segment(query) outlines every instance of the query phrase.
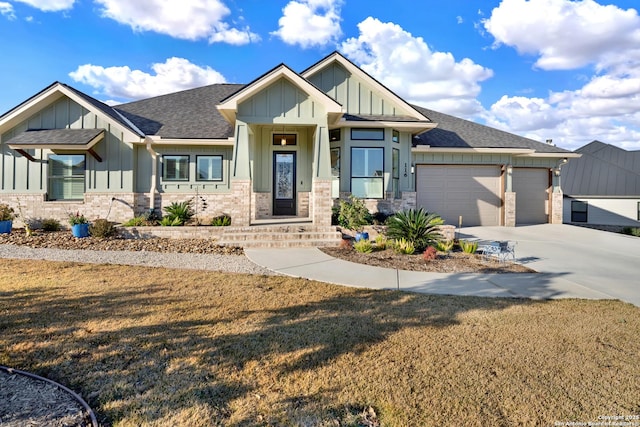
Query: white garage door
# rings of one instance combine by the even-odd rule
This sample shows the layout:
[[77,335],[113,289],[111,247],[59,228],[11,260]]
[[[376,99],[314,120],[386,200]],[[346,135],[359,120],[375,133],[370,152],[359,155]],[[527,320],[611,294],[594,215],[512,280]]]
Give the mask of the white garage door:
[[501,200],[500,195],[501,186],[500,182],[500,168],[496,166],[456,166],[418,165],[416,172],[417,205],[428,211],[437,213],[444,219],[447,224],[457,225],[459,216],[463,216],[463,226],[492,225],[499,225]]
[[548,201],[549,173],[547,169],[524,168],[514,168],[512,178],[513,191],[516,193],[516,224],[539,224],[548,222]]

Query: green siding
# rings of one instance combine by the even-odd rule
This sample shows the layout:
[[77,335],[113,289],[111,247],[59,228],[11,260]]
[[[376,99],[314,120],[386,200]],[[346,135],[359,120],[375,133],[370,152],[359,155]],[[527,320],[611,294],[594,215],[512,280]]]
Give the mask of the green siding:
[[[268,87],[259,92],[249,99],[239,104],[238,109],[238,116],[249,123],[270,123],[279,118],[288,120],[309,119],[317,120],[317,114],[322,113],[319,108],[309,96],[287,80],[283,78],[272,84]],[[248,118],[254,118],[250,121]]]
[[362,79],[349,73],[344,67],[337,63],[333,63],[309,77],[309,81],[333,98],[345,108],[347,113],[358,115],[407,115],[403,110],[407,107],[402,107],[398,104],[387,98],[384,94]]
[[[257,129],[253,149],[252,166],[253,188],[255,192],[270,192],[272,188],[272,175],[273,153],[279,151],[296,151],[297,168],[296,173],[297,177],[296,188],[298,192],[306,192],[311,191],[313,163],[314,157],[313,151],[315,134],[313,127],[293,126],[264,126]],[[297,134],[297,145],[283,147],[272,145],[272,135],[275,133]]]
[[[199,194],[227,192],[230,189],[231,165],[232,148],[224,146],[192,146],[172,145],[170,146],[154,147],[158,155],[158,166],[157,170],[158,176],[158,189],[160,192],[175,193],[190,193],[195,194],[196,190]],[[189,155],[189,180],[182,182],[173,182],[169,181],[165,182],[162,179],[162,155]],[[223,158],[223,180],[212,182],[197,181],[196,176],[196,157],[199,155],[221,155]],[[145,147],[139,147],[137,150],[138,185],[137,192],[148,192],[151,186],[152,157]]]
[[41,162],[31,162],[6,146],[6,142],[15,135],[28,129],[63,129],[67,128],[80,129],[105,128],[107,132],[104,139],[93,147],[104,162],[99,162],[86,152],[86,192],[134,192],[133,159],[133,144],[123,142],[123,133],[108,122],[101,119],[94,113],[84,108],[67,97],[63,97],[39,111],[10,130],[1,135],[2,171],[2,190],[10,192],[24,192],[43,193],[47,191],[48,168],[46,162],[50,150],[29,150],[30,154]]

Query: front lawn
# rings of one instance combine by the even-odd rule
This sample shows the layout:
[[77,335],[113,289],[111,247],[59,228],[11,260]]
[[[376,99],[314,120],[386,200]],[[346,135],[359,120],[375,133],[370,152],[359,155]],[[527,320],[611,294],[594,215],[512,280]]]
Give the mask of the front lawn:
[[62,383],[82,394],[105,426],[213,426],[295,425],[308,426],[366,425],[360,414],[371,406],[382,426],[499,425],[552,425],[556,422],[597,422],[599,416],[640,414],[640,339],[640,309],[617,301],[542,301],[436,296],[352,289],[293,278],[240,275],[167,269],[3,259],[0,268],[0,364],[40,374]]

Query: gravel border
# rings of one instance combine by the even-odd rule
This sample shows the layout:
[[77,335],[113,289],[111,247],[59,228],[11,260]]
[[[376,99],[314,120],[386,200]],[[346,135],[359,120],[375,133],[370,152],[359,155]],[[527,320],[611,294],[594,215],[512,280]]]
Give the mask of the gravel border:
[[139,266],[212,271],[261,275],[281,275],[258,265],[249,260],[245,255],[196,254],[192,253],[167,253],[147,251],[121,251],[75,250],[44,248],[33,248],[25,246],[0,244],[0,258],[19,259],[32,259],[100,264],[132,265]]

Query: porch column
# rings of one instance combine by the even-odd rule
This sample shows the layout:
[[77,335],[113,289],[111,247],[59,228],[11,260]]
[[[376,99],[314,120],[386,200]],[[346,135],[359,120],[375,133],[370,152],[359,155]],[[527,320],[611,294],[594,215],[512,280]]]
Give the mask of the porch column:
[[249,130],[247,124],[237,120],[236,124],[235,141],[233,153],[232,174],[230,183],[233,201],[234,209],[230,214],[232,218],[232,224],[235,226],[249,226],[250,222],[252,205],[251,204],[251,179]]
[[332,206],[331,189],[332,180],[331,171],[331,162],[330,151],[329,132],[327,126],[318,126],[314,141],[312,199],[310,202],[310,215],[314,225],[321,226],[331,226],[331,210]]

